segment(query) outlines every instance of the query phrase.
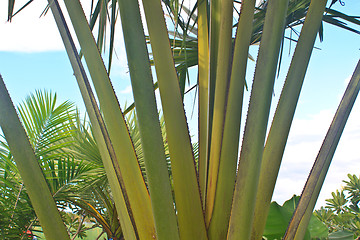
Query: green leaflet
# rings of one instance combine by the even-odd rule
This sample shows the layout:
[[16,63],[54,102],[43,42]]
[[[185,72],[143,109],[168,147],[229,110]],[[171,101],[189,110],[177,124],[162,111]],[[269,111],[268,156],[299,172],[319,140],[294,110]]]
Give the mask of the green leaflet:
[[13,155],[22,178],[27,189],[33,206],[42,226],[45,235],[49,240],[64,239],[69,239],[69,237],[56,206],[55,202],[42,172],[24,129],[21,124],[1,76],[0,74],[0,125]]

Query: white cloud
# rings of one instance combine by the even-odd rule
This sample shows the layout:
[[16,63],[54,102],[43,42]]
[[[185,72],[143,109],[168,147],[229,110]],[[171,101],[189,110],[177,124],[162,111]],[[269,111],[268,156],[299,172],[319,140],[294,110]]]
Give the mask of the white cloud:
[[[33,2],[24,9],[13,18],[12,22],[7,22],[7,1],[0,1],[0,31],[2,36],[0,39],[0,51],[25,52],[65,51],[61,38],[51,12],[49,9],[48,13],[44,16],[39,17],[47,5],[47,0],[38,0]],[[119,16],[116,28],[116,33],[114,46],[115,52],[113,58],[112,77],[128,77],[128,69],[120,19]],[[76,36],[71,26],[69,18],[66,14],[65,8],[61,2],[61,6],[74,40],[77,45]],[[91,1],[89,0],[81,0],[84,9],[85,15],[88,16],[90,11]],[[14,10],[16,11],[28,1],[20,0],[16,2]],[[106,39],[109,39],[110,32],[108,29]],[[107,64],[107,54],[105,54],[104,62]],[[107,48],[108,44],[104,47]],[[97,29],[95,25],[95,31]]]
[[[40,14],[42,14],[47,5],[48,1],[44,0],[37,0],[30,4],[15,16],[13,17],[12,22],[7,22],[7,12],[8,8],[7,1],[0,1],[0,31],[2,34],[2,38],[0,38],[0,51],[32,52],[54,51],[65,50],[59,33],[50,9],[45,16]],[[89,14],[91,0],[81,0],[86,17]],[[29,1],[26,0],[17,0],[14,9],[14,13]],[[60,4],[69,26],[70,21],[62,2],[60,0]],[[73,29],[69,27],[74,37],[75,35]]]
[[[289,198],[294,194],[300,195],[309,173],[320,148],[336,109],[322,111],[306,119],[295,119],[290,133],[278,179],[274,194],[273,200],[277,201],[281,203]],[[331,193],[337,189],[341,188],[343,180],[347,180],[347,173],[360,175],[360,123],[358,120],[360,117],[360,99],[355,104],[349,118],[335,153],[316,206],[318,208],[325,205],[325,199],[331,198]]]
[[120,91],[121,94],[125,94],[132,93],[132,89],[131,85],[128,85],[126,88]]
[[[40,17],[41,14],[47,5],[47,1],[35,1],[32,3],[13,18],[12,22],[6,22],[7,18],[7,1],[0,1],[0,31],[3,35],[0,39],[0,51],[17,51],[30,52],[39,51],[60,50],[64,49],[60,36],[56,27],[55,22],[50,14]],[[15,11],[28,1],[16,1],[15,7]]]

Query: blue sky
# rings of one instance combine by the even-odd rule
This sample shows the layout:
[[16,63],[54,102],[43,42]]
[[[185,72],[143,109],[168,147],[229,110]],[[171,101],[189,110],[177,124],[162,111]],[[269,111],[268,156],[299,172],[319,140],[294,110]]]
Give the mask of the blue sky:
[[[333,115],[348,81],[360,57],[360,36],[334,27],[327,24],[324,27],[324,42],[315,44],[322,50],[314,49],[306,77],[292,128],[290,134],[277,186],[275,191],[274,200],[281,202],[289,198],[294,194],[300,194],[307,177]],[[72,100],[83,110],[83,106],[79,90],[51,14],[38,18],[46,5],[46,0],[37,0],[15,18],[12,23],[7,23],[7,1],[0,1],[0,70],[11,96],[16,104],[37,89],[48,89],[57,93],[59,100]],[[360,174],[360,107],[357,101],[339,145],[317,205],[324,205],[324,199],[330,197],[330,193],[341,186],[341,181],[346,179],[346,173]],[[131,102],[130,85],[122,39],[118,36],[115,47],[118,57],[115,61],[111,77],[121,105]],[[282,70],[280,76],[276,81],[272,106],[276,106],[276,102],[280,94],[287,67],[291,59],[288,55],[289,45],[285,42]],[[360,15],[360,1],[352,0],[346,0],[343,8],[338,3],[336,8],[350,15]],[[254,63],[250,63],[246,81],[251,85]],[[193,102],[194,93],[187,95],[187,103]],[[28,1],[18,0],[15,9]],[[251,53],[256,57],[256,47],[252,47]],[[195,128],[192,123],[190,127],[195,134]],[[191,120],[191,108],[187,112]],[[246,98],[251,93],[247,91]],[[192,119],[197,119],[195,114]],[[291,50],[295,49],[293,44]]]

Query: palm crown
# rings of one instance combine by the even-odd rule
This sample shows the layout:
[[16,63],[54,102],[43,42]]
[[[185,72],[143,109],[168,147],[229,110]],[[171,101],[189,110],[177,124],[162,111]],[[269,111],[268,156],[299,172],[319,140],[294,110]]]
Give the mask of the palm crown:
[[[124,237],[130,239],[261,239],[278,171],[303,81],[317,34],[322,38],[322,21],[359,33],[358,30],[346,26],[345,21],[359,25],[359,19],[326,8],[326,0],[300,1],[268,0],[255,7],[255,0],[245,0],[240,3],[229,0],[197,1],[193,10],[186,10],[180,1],[142,0],[149,38],[145,36],[138,2],[126,0],[99,1],[94,5],[89,24],[79,1],[65,0],[65,5],[81,48],[81,56],[79,55],[58,2],[54,0],[49,6],[54,16],[81,91],[108,179]],[[304,188],[303,193],[283,239],[299,239],[303,238],[333,154],[360,86],[358,65],[350,82]],[[147,180],[146,184],[140,168],[137,154],[122,111],[119,106],[109,78],[115,31],[115,24],[118,13],[120,14],[138,122]],[[53,213],[45,213],[40,205],[51,205],[51,193],[43,184],[44,199],[36,199],[36,191],[32,193],[34,180],[26,177],[28,173],[27,166],[37,168],[36,154],[32,161],[22,161],[21,151],[16,150],[20,144],[11,137],[12,132],[7,130],[13,125],[20,129],[15,112],[12,118],[1,117],[0,122],[10,146],[44,231],[48,238],[67,239],[67,233],[61,226],[61,219],[56,217],[56,207],[53,203]],[[266,135],[272,93],[285,27],[292,29],[298,24],[303,24],[296,46],[269,134]],[[198,64],[197,88],[199,99],[198,103],[199,157],[196,165],[187,125],[183,103],[184,86],[187,68]],[[260,45],[240,156],[238,161],[238,147],[243,95],[249,46],[259,41]],[[155,66],[157,85],[159,89],[171,164],[171,178],[169,175],[154,90],[154,86],[149,57]],[[100,53],[103,48],[107,17],[110,21],[109,65],[107,70]],[[0,102],[0,109],[11,112],[11,103],[3,85]],[[163,8],[167,9],[175,26],[169,30],[166,25]],[[83,55],[97,96],[93,92],[80,58]],[[99,26],[97,41],[93,38],[92,28],[98,18]],[[9,20],[12,16],[14,0],[9,0]],[[147,40],[150,44],[151,54],[148,53]],[[25,134],[21,139],[25,139],[23,148],[27,147]],[[39,176],[39,184],[45,180]],[[51,215],[53,221],[46,221]],[[196,28],[197,34],[192,33]]]

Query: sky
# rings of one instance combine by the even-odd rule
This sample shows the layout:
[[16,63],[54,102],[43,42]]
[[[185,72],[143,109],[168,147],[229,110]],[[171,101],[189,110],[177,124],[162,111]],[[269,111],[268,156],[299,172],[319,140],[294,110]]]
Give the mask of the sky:
[[[305,182],[342,95],[360,57],[360,36],[334,27],[327,24],[324,27],[324,40],[321,44],[318,40],[315,46],[321,49],[314,49],[301,94],[286,148],[273,199],[280,203],[290,198],[295,194],[300,195]],[[69,100],[75,102],[81,110],[84,109],[76,81],[54,21],[50,13],[43,17],[39,17],[46,6],[47,0],[36,0],[13,19],[11,23],[7,22],[7,1],[0,1],[0,73],[3,77],[14,103],[18,104],[29,94],[36,90],[43,89],[51,90],[57,93],[59,101]],[[342,187],[342,180],[346,180],[348,173],[360,175],[360,99],[355,104],[335,154],[316,207],[325,206],[325,199],[331,198],[331,192]],[[110,76],[122,108],[132,102],[131,90],[125,53],[121,33],[116,38],[115,49],[117,56]],[[291,57],[287,53],[294,51],[294,44],[290,45],[285,41],[283,61],[279,77],[275,83],[272,106],[273,113],[280,95],[282,86]],[[350,15],[360,15],[360,1],[346,0],[343,8],[339,4],[334,8]],[[196,128],[194,123],[197,118],[196,113],[192,115],[193,110],[190,106],[187,110],[191,134],[196,136]],[[249,62],[249,69],[247,75],[247,83],[251,85],[254,68],[254,62]],[[186,104],[191,105],[195,96],[194,92],[187,95]],[[22,0],[16,0],[15,10],[28,1]],[[251,47],[250,52],[255,58],[257,54],[257,47]],[[250,90],[245,95],[245,104],[249,100]],[[245,111],[242,116],[247,116]]]

